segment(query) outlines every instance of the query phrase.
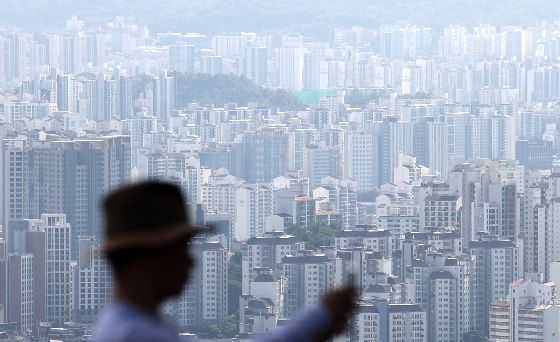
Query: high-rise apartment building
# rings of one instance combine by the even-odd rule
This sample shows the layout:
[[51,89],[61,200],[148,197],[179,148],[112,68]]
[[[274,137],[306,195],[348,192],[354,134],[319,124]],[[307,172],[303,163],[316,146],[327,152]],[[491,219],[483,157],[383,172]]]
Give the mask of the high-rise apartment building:
[[274,271],[280,271],[283,269],[282,260],[286,255],[295,255],[299,251],[305,249],[305,243],[300,241],[297,237],[287,235],[282,232],[268,232],[260,236],[249,238],[243,246],[242,269],[242,294],[249,294],[249,286],[250,282],[253,278],[253,274],[252,269],[265,267]]
[[92,119],[101,120],[110,120],[117,117],[117,92],[118,84],[111,76],[101,73],[97,75],[96,82],[92,85],[95,89],[92,89],[90,95],[94,97],[95,104],[92,109],[95,109]]
[[34,301],[33,272],[34,256],[30,253],[8,255],[8,273],[9,297],[7,310],[9,320],[18,323],[17,329],[19,333],[23,333],[29,329],[33,328],[35,324],[34,313]]
[[344,135],[344,150],[342,154],[344,178],[350,178],[357,181],[358,189],[362,191],[368,191],[375,187],[378,183],[378,176],[375,162],[378,156],[378,149],[374,139],[375,135],[371,132],[359,131],[347,131]]
[[61,35],[60,38],[60,45],[61,69],[63,73],[79,74],[83,66],[84,46],[84,41],[83,36],[69,35]]
[[199,202],[205,205],[208,210],[224,213],[235,213],[235,197],[236,191],[243,181],[229,174],[230,173],[226,170],[222,168],[217,170],[208,178],[208,182],[201,184],[201,196]]
[[378,166],[378,186],[387,183],[393,183],[393,169],[398,166],[399,154],[413,154],[413,136],[412,123],[408,122],[398,121],[397,117],[385,117],[379,128],[378,134]]
[[347,179],[340,181],[329,176],[322,179],[322,183],[320,187],[313,190],[313,198],[319,203],[328,202],[333,203],[335,209],[342,214],[343,229],[354,229],[357,223],[357,182],[351,179]]
[[2,215],[2,226],[7,228],[9,220],[17,220],[29,217],[29,178],[24,175],[29,169],[29,160],[27,152],[25,148],[26,141],[22,139],[20,140],[2,140],[2,153],[0,154],[3,158],[0,166],[2,169],[2,182],[0,182],[1,197],[0,202],[2,205],[1,209]]
[[169,45],[169,71],[177,71],[183,73],[191,73],[195,71],[195,50],[194,45]]
[[495,342],[508,341],[518,342],[527,340],[536,341],[560,341],[556,327],[560,321],[560,308],[557,304],[556,291],[556,284],[552,282],[542,284],[531,280],[523,278],[517,280],[510,285],[509,297],[490,306],[490,322],[489,341]]
[[418,122],[413,124],[413,145],[414,155],[417,159],[418,164],[428,167],[432,175],[439,175],[440,179],[446,180],[448,177],[449,158],[448,153],[448,128],[446,123],[436,122],[432,116],[427,118],[421,118]]
[[44,213],[53,213],[66,214],[65,220],[72,226],[72,256],[77,258],[78,236],[94,236],[98,239],[102,238],[102,222],[100,200],[105,193],[129,182],[131,169],[130,158],[130,136],[111,136],[88,139],[63,139],[47,141],[34,141],[29,147],[24,140],[4,140],[3,156],[5,161],[4,165],[2,193],[4,226],[7,226],[9,220],[32,218],[39,218]]
[[27,74],[27,38],[25,34],[21,33],[13,33],[4,35],[0,40],[2,55],[3,56],[0,71],[0,78],[6,82],[11,82],[14,84],[20,83]]
[[302,91],[303,87],[303,72],[304,60],[303,37],[299,36],[284,36],[282,39],[282,46],[279,50],[279,57],[277,66],[279,74],[278,84],[281,88],[297,92]]
[[46,296],[45,300],[46,316],[47,322],[51,322],[70,321],[72,316],[72,301],[73,299],[71,255],[71,228],[64,214],[42,214],[41,218],[44,222],[45,240],[46,244],[45,249],[45,261],[46,279],[45,284],[46,288],[45,292]]
[[10,285],[7,300],[4,304],[7,309],[5,313],[7,320],[18,323],[22,330],[34,326],[36,321],[46,321],[47,317],[46,305],[47,291],[46,281],[47,275],[46,232],[44,228],[47,223],[45,219],[11,220],[6,232],[4,247],[8,257],[8,261],[13,263],[13,268],[7,267],[5,276]]
[[116,104],[117,109],[116,118],[121,120],[125,120],[133,117],[133,111],[132,104],[133,100],[132,95],[132,77],[128,75],[122,76],[117,72],[115,76],[116,81],[117,85]]
[[258,86],[266,86],[268,79],[268,53],[266,47],[247,47],[245,50],[245,57],[244,64],[245,62],[244,74]]
[[446,123],[448,135],[447,142],[447,148],[449,163],[452,165],[459,165],[467,160],[471,157],[471,146],[472,120],[473,116],[468,113],[450,113],[441,116],[440,121]]
[[[131,141],[132,148],[137,148],[143,146],[143,138],[144,134],[148,133],[152,133],[156,131],[157,124],[157,120],[153,117],[149,116],[140,116],[138,117],[134,117],[128,118],[123,121],[123,129],[130,131]],[[132,165],[136,165],[135,161]]]
[[217,56],[221,56],[225,58],[228,58],[240,55],[242,52],[242,44],[240,36],[213,36],[212,39],[212,50],[213,54]]
[[396,248],[396,239],[389,231],[376,229],[372,226],[359,226],[349,230],[345,229],[337,232],[334,237],[334,245],[338,250],[351,248],[354,245],[362,245],[369,250],[381,253],[383,256],[388,257],[392,256]]
[[105,60],[105,37],[100,34],[90,34],[84,34],[84,63],[87,65],[91,65],[91,67],[101,67]]
[[488,158],[492,160],[510,160],[515,159],[515,154],[514,123],[511,117],[503,115],[495,115],[493,116],[474,116],[472,120],[471,153],[471,158]]
[[523,270],[523,247],[511,240],[507,239],[501,239],[497,236],[487,233],[479,233],[476,240],[471,241],[468,246],[469,252],[473,261],[471,284],[471,323],[473,329],[485,332],[487,335],[489,331],[490,313],[489,309],[491,304],[498,302],[509,295],[509,284],[513,283],[520,275]]
[[274,194],[271,182],[262,182],[252,183],[244,182],[235,192],[235,202],[234,217],[235,221],[234,228],[234,238],[239,241],[245,241],[251,237],[260,236],[266,231],[266,217],[273,215],[274,204],[273,202]]
[[304,148],[303,174],[309,179],[309,186],[311,190],[321,186],[321,180],[325,177],[331,176],[337,178],[338,176],[338,159],[334,157],[334,150],[326,146],[326,142],[312,142]]
[[227,323],[228,314],[228,303],[226,299],[228,295],[228,250],[217,241],[210,241],[205,238],[195,238],[190,245],[190,251],[197,267],[191,268],[189,277],[190,281],[185,287],[180,297],[171,300],[164,304],[163,313],[172,315],[180,326],[197,327],[203,326],[208,328],[212,325],[222,326]]
[[316,200],[306,195],[300,196],[295,190],[288,188],[282,188],[274,191],[274,201],[275,206],[274,210],[274,214],[283,214],[285,220],[291,218],[292,224],[296,224],[305,227],[310,225],[316,221]]
[[423,227],[461,227],[462,199],[460,196],[443,195],[431,195],[424,198],[423,209],[420,215],[420,222]]
[[287,170],[288,160],[288,134],[281,131],[269,128],[263,128],[259,131],[251,131],[244,134],[243,139],[244,179],[249,182],[270,181],[277,177],[282,175]]
[[461,341],[462,333],[471,330],[470,321],[461,318],[470,316],[471,306],[471,292],[470,287],[472,282],[470,266],[470,256],[462,254],[447,255],[443,253],[426,250],[418,254],[418,259],[412,260],[407,269],[411,272],[407,277],[407,281],[412,287],[408,293],[408,298],[427,311],[427,331],[428,340],[443,341]]
[[154,78],[152,85],[153,97],[153,116],[160,120],[167,121],[171,115],[171,111],[175,109],[176,105],[176,91],[175,78],[167,75],[167,72],[162,72],[159,76]]
[[372,299],[364,302],[360,304],[350,321],[350,328],[343,333],[335,337],[332,341],[339,342],[364,341],[379,342],[395,342],[399,341],[422,342],[429,341],[427,333],[428,328],[426,311],[416,304],[396,304],[386,303],[388,301]]
[[403,78],[402,83],[402,94],[415,94],[419,92],[426,92],[425,84],[426,85],[425,77],[426,79],[426,74],[425,70],[421,67],[416,65],[412,65],[402,69],[402,75]]
[[202,57],[201,66],[202,72],[205,73],[213,75],[219,74],[223,73],[223,57],[221,56],[204,56]]
[[311,254],[307,251],[293,255],[287,255],[282,258],[283,273],[288,279],[286,290],[284,306],[284,316],[289,318],[293,317],[302,309],[318,302],[322,295],[334,286],[334,265],[331,259],[323,254]]
[[94,323],[99,315],[109,304],[111,300],[113,292],[113,273],[108,261],[100,249],[95,237],[87,236],[80,236],[78,241],[79,247],[79,254],[77,264],[73,270],[73,308],[72,313],[73,321],[88,324]]
[[520,165],[524,166],[527,170],[538,169],[551,169],[553,160],[553,142],[541,140],[537,141],[517,140],[515,150],[515,159],[519,161]]

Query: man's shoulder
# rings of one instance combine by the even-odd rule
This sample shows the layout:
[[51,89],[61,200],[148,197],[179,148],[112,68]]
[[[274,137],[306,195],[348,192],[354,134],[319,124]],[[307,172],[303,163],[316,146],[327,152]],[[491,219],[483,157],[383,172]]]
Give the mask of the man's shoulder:
[[151,341],[174,342],[180,339],[178,336],[166,328],[154,318],[140,312],[125,305],[116,305],[107,309],[101,317],[98,323],[98,330],[94,336],[94,342],[136,342]]

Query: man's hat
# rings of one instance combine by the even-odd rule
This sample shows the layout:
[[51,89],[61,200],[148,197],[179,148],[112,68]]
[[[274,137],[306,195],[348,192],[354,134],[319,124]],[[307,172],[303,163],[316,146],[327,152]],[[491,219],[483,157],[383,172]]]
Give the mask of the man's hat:
[[181,239],[194,235],[205,229],[201,227],[195,227],[189,223],[186,206],[179,188],[169,183],[145,182],[136,185],[125,187],[114,192],[107,196],[103,202],[106,222],[104,252],[109,253],[117,250],[129,248],[155,248],[165,246]]

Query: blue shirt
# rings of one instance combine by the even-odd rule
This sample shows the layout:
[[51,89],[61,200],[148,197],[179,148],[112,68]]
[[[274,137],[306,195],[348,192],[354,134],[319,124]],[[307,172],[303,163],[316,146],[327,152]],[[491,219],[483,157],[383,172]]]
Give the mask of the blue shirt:
[[[93,342],[150,342],[154,341],[167,342],[184,342],[184,340],[155,316],[129,303],[120,302],[113,305],[106,310],[98,322],[98,331],[94,335]],[[268,334],[261,339],[262,342],[307,342],[315,340],[322,335],[331,324],[333,319],[327,308],[322,304],[318,304],[305,312],[288,325],[279,331]]]

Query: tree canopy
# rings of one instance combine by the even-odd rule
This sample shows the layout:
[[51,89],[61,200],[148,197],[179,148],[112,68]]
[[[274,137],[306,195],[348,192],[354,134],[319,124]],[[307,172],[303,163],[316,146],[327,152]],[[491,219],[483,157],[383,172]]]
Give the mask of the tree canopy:
[[144,93],[146,89],[145,88],[146,84],[153,82],[153,77],[149,75],[144,74],[140,74],[132,77],[132,99],[135,100],[139,98],[140,93]]
[[379,99],[379,93],[374,93],[367,95],[359,90],[355,89],[349,94],[344,97],[345,103],[349,104],[353,108],[365,108],[371,102]]
[[297,237],[306,244],[306,249],[316,250],[319,246],[330,246],[331,242],[337,231],[341,230],[341,226],[334,222],[329,225],[322,222],[315,222],[308,226],[303,226],[296,224],[289,227],[283,231],[287,234],[292,235]]
[[377,188],[373,188],[373,189],[366,191],[362,191],[358,192],[357,197],[358,202],[375,202],[376,198],[381,194],[380,190]]
[[237,251],[231,257],[228,264],[228,315],[234,315],[237,321],[237,325],[239,318],[239,297],[242,293],[242,288],[241,284],[242,280],[242,255],[241,251]]
[[463,342],[487,342],[488,338],[481,332],[476,330],[472,330],[464,333],[463,334]]
[[217,108],[229,103],[235,103],[239,106],[247,106],[249,102],[257,102],[261,105],[276,108],[283,110],[296,110],[305,108],[305,105],[301,102],[297,96],[283,89],[269,89],[258,86],[244,76],[239,77],[232,74],[221,74],[213,75],[201,73],[176,73],[177,108],[185,108],[190,103],[194,101],[201,105],[207,105],[214,104]]

